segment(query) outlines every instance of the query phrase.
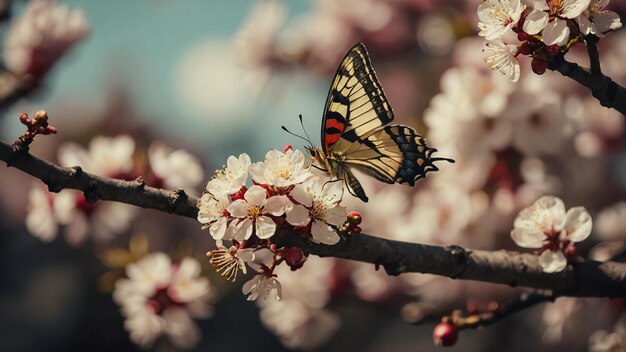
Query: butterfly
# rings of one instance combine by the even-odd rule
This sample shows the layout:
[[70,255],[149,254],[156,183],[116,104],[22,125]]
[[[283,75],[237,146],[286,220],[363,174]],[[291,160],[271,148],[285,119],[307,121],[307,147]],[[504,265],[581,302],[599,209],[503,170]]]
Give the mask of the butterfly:
[[338,68],[329,90],[323,114],[321,129],[321,148],[306,147],[312,159],[316,160],[319,168],[344,181],[349,193],[367,203],[368,198],[362,186],[353,173],[353,169],[359,170],[383,182],[390,184],[399,183],[413,186],[429,172],[439,170],[433,163],[439,161],[455,162],[451,159],[432,156],[437,150],[426,145],[424,138],[413,128],[402,125],[391,125],[394,114],[378,80],[365,47],[362,43],[358,43],[348,51]]

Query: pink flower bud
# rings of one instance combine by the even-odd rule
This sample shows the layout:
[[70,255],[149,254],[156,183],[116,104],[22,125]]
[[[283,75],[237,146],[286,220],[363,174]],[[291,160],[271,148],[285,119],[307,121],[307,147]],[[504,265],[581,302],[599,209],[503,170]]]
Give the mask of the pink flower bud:
[[437,325],[433,331],[433,339],[434,343],[438,346],[453,346],[457,342],[458,336],[458,330],[453,324],[446,322],[442,322]]
[[42,122],[44,122],[48,120],[48,116],[46,111],[44,110],[40,110],[36,112],[34,117],[35,121]]
[[287,144],[284,148],[284,152],[286,152],[293,149],[291,145],[289,144]]
[[547,66],[547,61],[546,61],[542,59],[534,58],[531,62],[531,67],[533,72],[539,75],[541,75],[546,72]]
[[359,213],[355,211],[352,211],[348,213],[347,218],[351,225],[359,225],[362,221],[362,217]]
[[286,249],[284,255],[286,263],[290,266],[291,270],[296,270],[302,267],[305,262],[307,258],[303,251],[298,247],[291,247]]
[[19,119],[22,124],[28,125],[29,118],[28,114],[24,113],[22,113],[21,115],[20,113]]

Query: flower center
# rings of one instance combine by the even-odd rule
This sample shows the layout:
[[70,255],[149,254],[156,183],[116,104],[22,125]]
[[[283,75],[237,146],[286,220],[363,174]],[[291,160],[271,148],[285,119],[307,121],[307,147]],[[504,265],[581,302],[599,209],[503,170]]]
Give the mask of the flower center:
[[167,292],[167,288],[161,288],[155,292],[153,296],[149,299],[148,299],[147,303],[152,309],[155,314],[159,315],[166,309],[173,306],[184,306],[185,304],[180,302],[176,302]]
[[263,207],[261,206],[251,206],[248,208],[247,217],[253,219],[254,219],[262,215],[263,213]]
[[547,4],[549,8],[549,12],[551,16],[556,16],[560,15],[563,11],[563,0],[547,0]]

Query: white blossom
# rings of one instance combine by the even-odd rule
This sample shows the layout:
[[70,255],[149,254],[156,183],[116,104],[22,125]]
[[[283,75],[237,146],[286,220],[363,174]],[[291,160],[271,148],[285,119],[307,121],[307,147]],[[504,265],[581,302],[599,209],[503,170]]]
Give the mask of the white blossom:
[[234,239],[241,241],[249,239],[253,233],[260,239],[268,239],[274,235],[276,228],[276,224],[269,215],[279,216],[284,214],[285,209],[289,202],[285,196],[274,196],[267,198],[266,190],[260,186],[254,185],[247,190],[243,199],[239,199],[231,203],[228,207],[228,212],[235,218],[239,218],[234,220],[233,235]]
[[182,188],[189,192],[194,190],[204,178],[204,173],[200,161],[196,157],[181,149],[175,150],[161,142],[157,141],[152,143],[148,149],[148,157],[152,172],[161,180],[166,188],[173,189]]
[[184,258],[179,265],[172,264],[169,257],[163,253],[154,253],[145,257],[138,262],[128,266],[126,271],[128,277],[118,280],[113,296],[114,300],[121,305],[123,315],[126,317],[125,326],[130,335],[131,340],[142,348],[149,348],[160,335],[167,335],[174,345],[178,348],[186,349],[194,347],[200,339],[200,332],[192,318],[206,318],[212,314],[212,308],[207,304],[212,295],[208,279],[201,277],[201,268],[198,262],[191,258]]
[[277,150],[270,150],[266,155],[263,162],[254,163],[250,168],[250,174],[252,178],[256,183],[273,186],[279,188],[284,188],[298,184],[303,182],[313,175],[309,172],[310,164],[310,160],[300,151],[291,149],[283,153]]
[[208,252],[207,255],[211,257],[209,263],[216,267],[216,271],[229,281],[235,281],[239,270],[246,274],[247,270],[246,264],[257,270],[259,266],[254,262],[255,256],[253,248],[241,248],[238,246],[234,245],[228,248],[224,246],[222,240],[216,241],[217,249]]
[[229,229],[228,226],[229,214],[227,209],[229,205],[225,195],[223,195],[218,198],[209,193],[205,193],[201,198],[198,207],[198,213],[197,220],[203,224],[203,229],[208,228],[211,235],[215,240],[220,240],[224,238],[228,239],[231,237],[227,235]]
[[522,4],[520,0],[484,0],[478,7],[477,13],[479,20],[478,26],[481,30],[478,34],[488,40],[493,40],[499,38],[510,29],[517,24],[525,7]]
[[40,76],[46,73],[61,57],[86,36],[89,31],[89,25],[83,11],[79,10],[71,10],[65,5],[59,5],[53,0],[32,0],[26,7],[20,17],[13,22],[5,39],[4,52],[5,64],[10,71],[16,74],[29,74]]
[[523,28],[526,33],[533,35],[542,32],[542,37],[545,44],[550,45],[564,45],[568,42],[570,33],[567,20],[577,18],[589,6],[590,0],[564,0],[556,1],[547,0],[535,2],[533,11],[527,16],[524,22]]
[[250,157],[244,153],[237,158],[231,155],[227,160],[227,163],[225,167],[216,171],[215,175],[208,183],[206,187],[207,191],[215,196],[226,195],[230,195],[236,193],[244,186],[245,186],[248,175],[248,170],[251,164]]
[[88,150],[72,142],[65,143],[59,147],[58,154],[59,163],[63,166],[69,167],[78,165],[85,171],[104,176],[116,178],[121,178],[132,171],[134,167],[133,155],[135,151],[135,143],[131,136],[121,135],[116,137],[106,137],[100,136],[91,140]]
[[27,229],[34,235],[43,241],[48,242],[54,240],[58,233],[58,221],[55,215],[54,206],[54,196],[39,185],[33,185],[29,193],[28,212],[25,221]]
[[260,298],[263,300],[272,299],[277,301],[281,300],[282,292],[282,288],[280,283],[273,274],[269,274],[264,271],[261,271],[242,286],[242,292],[249,297],[247,297],[247,301],[254,301]]
[[488,42],[484,51],[487,54],[484,59],[491,69],[497,70],[513,82],[518,81],[520,76],[520,65],[515,55],[517,52],[517,48],[513,45],[508,45],[499,40],[494,40]]
[[622,24],[619,15],[612,11],[606,10],[605,7],[609,4],[609,0],[591,0],[588,7],[577,19],[582,34],[587,35],[592,34],[602,38],[607,32],[621,28]]
[[329,245],[336,244],[340,239],[336,231],[333,227],[341,226],[346,220],[346,216],[347,212],[345,207],[339,205],[343,195],[343,186],[341,182],[332,182],[328,179],[324,178],[316,178],[311,182],[302,185],[298,185],[290,192],[290,196],[299,203],[291,208],[287,213],[287,221],[294,226],[304,226],[311,223],[311,232],[314,242],[321,243]]
[[592,226],[592,220],[588,212],[582,207],[571,208],[566,213],[564,203],[558,198],[550,196],[539,198],[535,203],[521,211],[515,219],[514,228],[511,232],[511,237],[518,246],[526,248],[544,248],[539,258],[539,262],[545,272],[560,272],[567,266],[567,259],[563,251],[568,244],[582,241],[589,236]]

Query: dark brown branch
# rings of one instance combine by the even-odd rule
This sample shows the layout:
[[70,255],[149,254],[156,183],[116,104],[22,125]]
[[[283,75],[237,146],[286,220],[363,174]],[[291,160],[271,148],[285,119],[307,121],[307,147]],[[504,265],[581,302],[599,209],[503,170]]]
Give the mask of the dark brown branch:
[[600,63],[599,52],[597,48],[597,43],[599,39],[596,35],[589,35],[585,37],[585,41],[590,64],[590,70],[591,74],[596,75],[601,74],[601,67]]
[[[556,295],[575,296],[618,297],[626,296],[626,263],[609,262],[603,263],[581,260],[575,268],[569,267],[562,272],[549,274],[543,272],[536,255],[504,251],[471,251],[457,246],[443,247],[409,243],[383,239],[364,234],[343,236],[338,244],[331,246],[314,244],[298,235],[272,239],[279,245],[298,246],[308,253],[324,257],[335,257],[371,263],[383,267],[391,275],[412,272],[429,273],[454,278],[552,290]],[[145,186],[142,180],[128,181],[113,180],[83,172],[79,167],[63,168],[33,156],[26,152],[16,152],[6,143],[0,143],[0,160],[42,180],[53,193],[68,188],[83,191],[87,200],[93,203],[99,199],[116,201],[184,216],[195,219],[197,215],[197,199],[186,195],[182,190],[174,192]]]
[[590,90],[592,94],[600,103],[603,106],[615,109],[626,116],[626,89],[612,80],[611,78],[599,72],[599,63],[595,64],[591,53],[590,59],[592,68],[598,72],[595,74],[581,67],[577,64],[566,61],[562,55],[556,56],[549,64],[549,69],[560,72],[564,76],[569,77]]

